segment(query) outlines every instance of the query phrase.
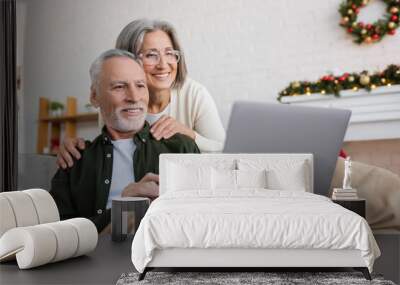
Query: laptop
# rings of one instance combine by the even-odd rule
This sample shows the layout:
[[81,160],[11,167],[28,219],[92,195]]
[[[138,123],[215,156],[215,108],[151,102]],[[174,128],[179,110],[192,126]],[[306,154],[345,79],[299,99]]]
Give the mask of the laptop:
[[277,104],[253,102],[236,102],[233,107],[229,121],[224,149],[223,153],[312,153],[314,157],[314,193],[328,196],[332,177],[351,114],[351,110],[297,106],[286,104]]

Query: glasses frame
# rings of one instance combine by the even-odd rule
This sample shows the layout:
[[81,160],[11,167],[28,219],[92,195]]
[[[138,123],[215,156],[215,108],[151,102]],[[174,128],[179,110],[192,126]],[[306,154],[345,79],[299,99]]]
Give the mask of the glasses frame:
[[[144,51],[139,53],[139,58],[143,64],[143,65],[150,66],[154,66],[159,64],[162,56],[166,58],[166,54],[165,53],[169,52],[173,52],[175,55],[177,59],[176,60],[171,62],[167,60],[165,61],[169,64],[175,64],[179,63],[180,60],[182,55],[182,52],[178,50],[168,50],[163,53],[162,54],[160,50],[153,49],[149,49],[151,50]],[[158,57],[158,60],[154,63],[145,63],[146,59],[144,59],[146,53],[147,53],[150,52],[157,53]]]

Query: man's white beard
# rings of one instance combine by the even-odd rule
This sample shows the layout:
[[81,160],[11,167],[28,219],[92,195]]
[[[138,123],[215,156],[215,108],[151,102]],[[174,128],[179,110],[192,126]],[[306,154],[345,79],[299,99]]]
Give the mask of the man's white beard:
[[129,132],[136,131],[134,132],[140,131],[143,127],[147,111],[147,106],[143,105],[145,104],[140,104],[136,103],[133,107],[139,107],[143,109],[143,113],[139,116],[135,118],[128,119],[123,117],[121,114],[121,110],[122,110],[128,107],[120,107],[112,111],[109,115],[110,116],[105,116],[105,114],[102,114],[104,119],[105,119],[106,124],[109,124],[111,128],[112,128],[120,132]]

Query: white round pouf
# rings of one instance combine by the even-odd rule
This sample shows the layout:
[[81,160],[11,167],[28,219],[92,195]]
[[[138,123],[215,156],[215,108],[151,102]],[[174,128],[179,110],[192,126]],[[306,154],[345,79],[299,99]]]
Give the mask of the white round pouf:
[[56,204],[53,198],[48,191],[41,189],[30,189],[22,191],[29,195],[33,202],[39,219],[39,224],[55,222],[60,220],[58,209]]
[[14,228],[17,226],[15,216],[12,208],[10,203],[8,199],[1,195],[0,196],[0,238],[6,232],[10,229]]
[[19,227],[30,226],[38,224],[39,222],[35,207],[32,200],[29,195],[21,191],[14,191],[12,192],[3,192],[0,194],[9,201],[12,208],[15,216],[16,226]]

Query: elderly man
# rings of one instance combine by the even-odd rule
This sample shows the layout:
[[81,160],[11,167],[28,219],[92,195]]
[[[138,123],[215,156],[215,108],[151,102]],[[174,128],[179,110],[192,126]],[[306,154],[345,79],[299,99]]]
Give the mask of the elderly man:
[[100,233],[109,224],[111,203],[113,197],[124,196],[141,196],[153,198],[158,197],[158,171],[159,153],[198,153],[199,149],[192,139],[179,133],[168,139],[156,140],[149,131],[149,126],[145,119],[149,97],[145,75],[139,62],[130,52],[114,49],[103,53],[94,61],[90,69],[92,85],[90,98],[92,105],[99,108],[105,124],[101,134],[92,142],[86,142],[86,148],[82,151],[80,160],[75,161],[74,166],[65,170],[59,169],[52,180],[51,193],[55,200],[62,219],[66,219],[74,217],[86,217],[93,221]]

